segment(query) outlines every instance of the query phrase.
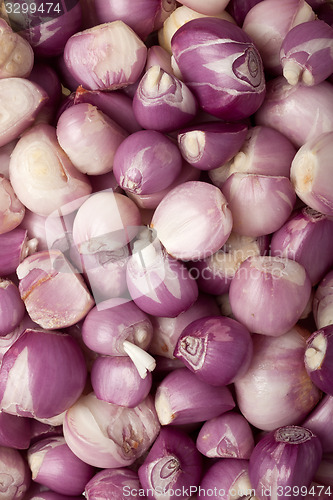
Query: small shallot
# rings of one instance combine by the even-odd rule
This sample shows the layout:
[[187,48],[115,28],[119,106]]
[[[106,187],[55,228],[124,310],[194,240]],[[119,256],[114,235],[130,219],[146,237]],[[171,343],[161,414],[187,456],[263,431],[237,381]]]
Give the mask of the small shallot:
[[112,170],[115,152],[128,134],[115,122],[96,107],[88,103],[81,103],[66,109],[61,115],[57,124],[57,137],[60,145],[66,153],[76,168],[82,173],[92,175],[98,175],[106,173]]
[[115,154],[113,169],[114,174],[121,188],[128,192],[139,194],[149,194],[160,191],[170,186],[176,179],[181,171],[182,165],[182,161],[180,153],[176,145],[166,136],[160,132],[152,130],[143,130],[132,134],[119,146]]
[[292,259],[300,263],[306,270],[312,284],[317,284],[325,275],[329,270],[333,264],[333,221],[329,217],[306,206],[306,207],[296,211],[282,227],[273,234],[271,242],[271,255]]
[[117,468],[131,465],[148,450],[156,438],[160,430],[160,425],[158,421],[151,396],[147,397],[144,401],[134,408],[127,408],[102,401],[96,398],[93,392],[82,397],[67,410],[64,422],[64,436],[68,445],[75,455],[87,463],[99,468]]
[[69,448],[63,436],[45,438],[32,445],[29,449],[27,454],[27,458],[32,474],[32,480],[49,488],[53,491],[65,495],[78,495],[83,492],[86,484],[92,477],[95,469],[90,465],[79,459]]
[[147,397],[151,389],[152,383],[152,377],[151,372],[147,372],[146,376],[142,378],[132,360],[127,356],[98,356],[94,362],[91,369],[91,383],[95,394],[97,398],[117,405],[129,407],[135,407]]
[[177,342],[174,354],[176,358],[181,360],[189,370],[196,374],[199,379],[213,386],[226,386],[233,382],[239,377],[245,374],[250,364],[252,353],[252,342],[250,333],[241,323],[229,318],[213,316],[207,316],[196,320],[185,327],[180,336]]
[[327,79],[333,72],[333,28],[323,21],[317,19],[299,24],[291,29],[284,38],[281,48],[280,55],[280,59],[283,69],[283,75],[291,85],[295,85],[299,82],[305,85],[310,86],[315,85]]
[[230,411],[212,419],[206,421],[201,428],[197,437],[196,444],[199,451],[208,458],[228,458],[249,459],[254,447],[254,439],[252,429],[244,416],[236,412]]
[[9,171],[11,184],[19,200],[30,210],[42,216],[48,216],[61,209],[62,214],[71,212],[78,208],[86,196],[91,193],[91,187],[88,178],[76,169],[60,146],[57,140],[55,127],[42,123],[29,128],[18,141],[11,156]]
[[33,320],[43,328],[50,329],[60,329],[73,325],[85,317],[88,312],[94,305],[94,301],[82,277],[77,271],[67,260],[61,252],[57,250],[37,252],[25,259],[17,268],[17,275],[19,279],[19,290],[29,315]]
[[[142,237],[135,242],[133,248],[133,253],[127,265],[126,271],[127,283],[128,289],[132,298],[138,307],[148,314],[158,316],[175,317],[186,310],[194,303],[198,296],[198,288],[196,283],[183,263],[167,253],[158,240],[149,241],[150,230],[145,230],[141,232]],[[145,236],[148,232],[148,238]]]
[[[151,491],[152,495],[148,495],[156,500],[161,500],[167,498],[171,498],[168,493],[162,494],[171,490],[177,492],[185,491],[191,488],[192,490],[198,486],[202,470],[202,462],[200,454],[196,447],[193,439],[183,431],[167,427],[163,427],[143,463],[138,470],[138,474],[141,484],[145,491]],[[181,498],[188,498],[188,497],[182,494]]]
[[159,420],[162,425],[177,425],[194,423],[206,421],[234,408],[235,404],[233,397],[228,387],[224,386],[215,387],[202,381],[193,373],[187,368],[178,368],[170,372],[160,383],[157,388],[155,399],[155,406]]
[[[250,458],[249,465],[249,475],[252,486],[255,490],[260,500],[266,500],[277,497],[279,491],[288,491],[289,488],[296,493],[303,487],[308,488],[314,478],[322,457],[322,448],[319,439],[308,429],[298,426],[284,426],[273,431],[264,436],[257,444]],[[283,493],[280,497],[284,499],[289,498]],[[294,496],[299,496],[299,493]]]
[[188,127],[179,131],[177,138],[180,151],[184,159],[193,166],[202,170],[211,170],[216,168],[228,161],[239,151],[246,137],[247,131],[247,126],[241,123],[233,124],[234,123],[208,122]]
[[311,292],[311,282],[303,266],[293,260],[281,257],[264,256],[248,257],[238,269],[231,283],[229,291],[229,297],[232,310],[237,320],[244,324],[252,332],[274,336],[278,336],[286,332],[293,327],[300,318],[308,302]]
[[154,212],[151,225],[157,231],[157,236],[168,252],[176,258],[187,260],[202,259],[214,253],[225,243],[229,236],[232,228],[232,216],[225,197],[217,187],[201,181],[188,181],[172,189],[162,200]]
[[133,99],[133,109],[136,119],[143,128],[163,132],[169,132],[186,125],[193,119],[196,114],[198,108],[196,99],[185,83],[173,75],[165,72],[160,66],[156,65],[149,68],[143,76],[139,83]]
[[304,0],[280,0],[278,10],[276,10],[276,5],[275,0],[265,0],[267,1],[257,3],[247,14],[244,20],[243,27],[244,31],[250,36],[261,54],[266,71],[276,75],[282,73],[280,62],[280,48],[283,41],[288,32],[295,26],[301,23],[314,20],[315,14],[309,4]]
[[246,374],[235,382],[237,405],[249,423],[262,430],[273,430],[280,426],[300,424],[320,400],[321,392],[312,382],[304,367],[304,354],[306,347],[306,336],[310,332],[303,331],[300,327],[296,327],[280,337],[272,337],[265,335],[252,335],[253,355],[251,364]]
[[258,109],[264,100],[265,92],[265,81],[262,61],[258,51],[250,37],[239,27],[223,19],[210,17],[194,19],[186,23],[177,30],[173,37],[171,42],[173,58],[178,67],[184,81],[196,96],[202,109],[216,117],[226,120],[237,121],[248,117]]
[[295,190],[289,178],[282,176],[264,175],[240,173],[236,172],[229,177],[223,185],[222,192],[227,201],[233,217],[233,231],[242,235],[256,237],[266,235],[272,233],[280,228],[286,221],[292,212],[296,199]]
[[64,57],[65,63],[72,76],[86,88],[92,90],[112,90],[124,87],[135,82],[139,77],[144,67],[146,61],[147,49],[143,42],[134,31],[121,20],[117,20],[112,22],[101,24],[74,34],[68,40],[64,49]]
[[48,418],[56,416],[68,409],[80,396],[85,386],[87,374],[87,370],[83,354],[77,342],[69,335],[59,331],[42,330],[43,329],[27,329],[6,352],[3,357],[0,372],[0,408],[11,414],[39,418]]

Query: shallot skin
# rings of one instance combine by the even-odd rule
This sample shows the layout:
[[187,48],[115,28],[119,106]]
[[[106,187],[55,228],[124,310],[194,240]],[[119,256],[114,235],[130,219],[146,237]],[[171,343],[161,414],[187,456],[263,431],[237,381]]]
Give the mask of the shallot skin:
[[224,120],[237,121],[248,117],[256,111],[263,102],[265,95],[265,81],[262,61],[257,49],[248,35],[238,27],[225,20],[214,18],[199,18],[190,21],[177,30],[173,37],[171,42],[173,57],[186,83],[196,96],[202,109],[215,116]]
[[[168,252],[176,258],[184,260],[191,260],[204,258],[218,250],[226,241],[231,231],[232,225],[232,215],[224,196],[218,188],[201,181],[188,181],[170,191],[162,200],[154,212],[151,225],[157,232],[157,236]],[[187,244],[191,240],[191,247]]]

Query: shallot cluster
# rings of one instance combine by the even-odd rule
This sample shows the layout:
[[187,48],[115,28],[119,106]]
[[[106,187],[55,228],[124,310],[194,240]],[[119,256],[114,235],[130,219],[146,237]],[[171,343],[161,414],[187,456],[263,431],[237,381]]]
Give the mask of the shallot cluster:
[[83,0],[35,2],[1,2],[0,20],[0,500],[31,500],[170,499],[262,500],[331,498],[333,491],[333,11],[330,0]]

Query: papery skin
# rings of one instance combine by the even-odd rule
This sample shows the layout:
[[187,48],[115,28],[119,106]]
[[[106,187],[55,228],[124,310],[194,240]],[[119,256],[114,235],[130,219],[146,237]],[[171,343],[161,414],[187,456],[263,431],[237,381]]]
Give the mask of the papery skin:
[[[281,498],[288,499],[287,487],[309,487],[312,480],[319,465],[322,455],[322,448],[319,440],[310,430],[297,426],[285,426],[269,433],[262,438],[257,444],[252,453],[249,463],[249,475],[252,485],[255,489],[260,500]],[[279,494],[279,490],[284,490],[283,492]]]
[[14,448],[4,447],[0,446],[0,477],[2,486],[0,494],[0,498],[3,500],[23,500],[26,498],[26,494],[31,482],[30,472],[26,462],[18,450]]
[[222,492],[222,495],[214,497],[219,500],[231,500],[249,496],[252,498],[253,490],[249,480],[248,469],[248,460],[231,458],[225,458],[223,459],[218,459],[208,467],[200,483],[201,490],[198,495],[198,498],[208,499],[212,490],[216,489],[218,493]]
[[10,231],[0,235],[0,277],[8,276],[14,273],[21,262],[29,255],[33,253],[37,250],[38,242],[36,238],[28,239],[28,231],[22,228],[18,227]]
[[135,408],[126,408],[111,404],[97,399],[93,392],[80,398],[66,413],[64,424],[64,436],[68,445],[77,456],[89,464],[99,468],[117,468],[127,466],[132,464],[147,451],[158,435],[160,427],[151,397],[149,396]]
[[26,40],[16,33],[11,28],[4,19],[0,19],[0,45],[1,49],[0,70],[0,78],[19,77],[26,78],[29,76],[34,64],[34,53],[32,47]]
[[252,355],[252,342],[250,332],[240,323],[230,318],[210,316],[198,319],[192,322],[184,328],[179,337],[174,352],[174,356],[178,359],[182,360],[187,368],[193,372],[201,380],[213,386],[226,386],[233,382],[239,377],[245,374],[249,367]]
[[84,358],[80,348],[74,339],[70,336],[61,332],[38,329],[27,329],[4,354],[0,371],[0,408],[11,414],[36,418],[49,418],[58,415],[69,408],[80,396],[86,384],[87,370]]
[[[92,28],[76,33],[67,41],[64,51],[64,60],[69,71],[83,86],[90,90],[114,90],[135,83],[144,68],[147,53],[147,49],[141,39],[136,35],[134,31],[120,20],[97,25]],[[117,47],[117,53],[115,58],[115,47]]]
[[320,83],[328,78],[333,72],[333,28],[323,21],[317,19],[303,23],[296,26],[289,31],[283,40],[280,52],[280,59],[283,69],[283,74],[290,84],[294,85],[300,82],[305,85],[311,86]]
[[92,350],[100,354],[116,356],[122,356],[126,355],[123,345],[124,341],[132,342],[143,349],[147,348],[152,340],[153,332],[152,324],[147,314],[137,307],[133,301],[129,301],[125,298],[112,298],[101,302],[88,313],[82,325],[82,338],[84,343]]
[[[188,181],[172,189],[162,200],[156,209],[150,226],[156,230],[157,236],[168,252],[177,259],[190,260],[205,258],[219,249],[226,241],[230,234],[232,227],[232,215],[224,196],[218,188],[201,181]],[[192,245],[187,245],[190,240]]]
[[208,420],[234,408],[235,404],[233,397],[228,387],[224,386],[214,387],[202,381],[194,374],[187,367],[175,369],[167,374],[157,387],[155,398],[155,406],[161,425],[174,425],[191,424]]
[[[96,498],[108,500],[127,500],[130,490],[139,491],[141,487],[137,473],[127,467],[125,468],[121,467],[116,469],[104,469],[96,473],[92,479],[85,485],[85,497],[89,500],[93,500]],[[145,498],[142,495],[141,498]]]
[[20,295],[17,285],[11,280],[0,278],[0,336],[5,336],[19,326],[26,312],[25,307]]
[[17,268],[17,275],[19,279],[19,291],[28,313],[32,319],[43,328],[54,330],[71,326],[85,317],[88,312],[94,305],[94,301],[82,277],[63,255],[60,250],[38,252],[26,258]]
[[103,251],[113,251],[121,248],[132,240],[139,230],[141,225],[141,216],[138,208],[135,203],[123,194],[107,190],[94,193],[83,202],[76,214],[73,225],[73,239],[80,252],[84,254],[91,254]]
[[69,448],[63,436],[44,438],[34,444],[28,449],[27,456],[27,460],[31,470],[33,480],[49,488],[53,491],[65,495],[80,495],[83,491],[87,482],[91,479],[95,471],[93,467],[80,460]]
[[160,191],[170,186],[176,179],[181,172],[182,164],[182,159],[178,147],[166,136],[158,131],[150,130],[143,130],[132,134],[124,140],[115,153],[113,171],[120,186],[127,192],[132,192],[138,194],[149,194]]
[[238,407],[249,423],[260,429],[270,431],[284,425],[296,425],[303,421],[309,413],[319,401],[322,393],[315,387],[307,373],[304,364],[304,351],[306,346],[305,339],[310,334],[299,327],[295,327],[282,336],[276,337],[254,334],[252,338],[253,342],[253,355],[250,367],[246,374],[235,382],[236,396]]
[[317,284],[331,268],[333,264],[333,221],[323,214],[307,207],[296,211],[282,227],[273,234],[271,241],[271,255],[276,256],[285,257],[296,261],[303,265],[313,285]]
[[120,90],[119,91],[115,90],[111,92],[105,92],[97,90],[93,91],[86,89],[80,84],[76,89],[74,97],[74,104],[88,103],[96,107],[114,121],[118,123],[120,127],[130,133],[138,131],[142,129],[135,118],[132,107],[132,99]]
[[306,142],[316,138],[323,133],[333,131],[333,86],[328,80],[311,87],[300,85],[295,86],[289,84],[284,77],[280,76],[268,82],[265,99],[260,109],[256,112],[254,117],[256,125],[263,125],[272,127],[288,137],[298,149]]
[[237,154],[231,160],[217,168],[209,172],[209,176],[213,184],[221,188],[229,176],[236,172],[289,177],[291,164],[297,150],[290,140],[284,134],[273,128],[259,125],[249,128],[246,138]]
[[0,120],[0,146],[3,146],[20,136],[28,127],[32,125],[38,113],[42,108],[48,99],[48,95],[40,86],[35,84],[24,78],[14,77],[0,79],[0,93],[2,97],[1,103],[3,111],[2,114],[2,120]]
[[80,262],[82,266],[82,270],[86,283],[89,285],[96,304],[114,297],[119,297],[125,295],[127,290],[126,277],[126,268],[129,257],[129,250],[127,245],[117,250],[96,252],[92,254],[80,254]]
[[141,403],[149,394],[152,384],[152,376],[150,372],[146,374],[145,378],[141,378],[137,369],[131,359],[127,356],[98,356],[94,362],[91,369],[91,383],[95,394],[97,398],[111,403],[132,408]]
[[246,137],[248,128],[247,125],[241,123],[237,124],[212,123],[208,122],[188,127],[179,131],[177,137],[178,145],[184,159],[193,166],[202,170],[211,170],[216,168],[228,161],[239,151]]
[[0,174],[0,234],[6,233],[17,227],[22,221],[25,214],[25,207],[20,201],[17,197],[13,189],[9,180]]
[[27,209],[26,208],[25,215],[19,228],[27,230],[29,236],[37,240],[38,244],[37,249],[40,251],[55,249],[62,250],[65,254],[69,249],[69,247],[72,241],[71,234],[73,222],[75,216],[75,212],[63,216],[60,214],[57,216],[48,217],[37,214]]
[[192,92],[184,82],[173,75],[166,72],[159,66],[156,65],[149,68],[142,77],[138,85],[133,98],[133,109],[135,117],[141,126],[145,129],[151,129],[162,132],[170,132],[186,125],[194,118],[197,112],[198,108],[197,102]]
[[315,322],[318,329],[333,323],[333,271],[329,271],[319,284],[315,292],[313,303],[313,313]]
[[282,72],[279,55],[281,45],[286,34],[296,25],[307,21],[311,21],[315,19],[315,14],[310,6],[303,0],[282,0],[279,4],[279,11],[275,10],[276,6],[274,0],[266,0],[265,3],[260,2],[251,9],[247,14],[243,23],[243,29],[252,39],[260,53],[265,67],[265,70],[274,75],[281,74]]
[[[199,484],[202,470],[202,459],[191,437],[183,431],[175,429],[171,427],[165,427],[160,430],[159,435],[155,441],[143,463],[138,470],[138,474],[142,487],[147,493],[148,498],[168,500],[173,496],[171,491],[185,491],[189,488],[195,489]],[[180,498],[188,498],[185,494]]]
[[96,107],[88,103],[80,103],[65,110],[61,115],[57,123],[57,137],[60,145],[67,154],[75,167],[82,173],[92,175],[100,175],[112,171],[115,152],[123,141],[129,135],[120,126]]
[[174,59],[180,71],[184,81],[196,96],[202,109],[215,116],[224,120],[237,121],[248,117],[258,110],[264,99],[265,93],[265,81],[262,62],[259,53],[248,35],[240,28],[225,20],[214,18],[198,18],[190,21],[177,30],[172,39],[171,45]]
[[233,217],[233,231],[242,235],[255,237],[262,236],[272,233],[277,230],[286,222],[292,211],[296,200],[296,196],[294,188],[288,177],[281,176],[250,174],[235,172],[224,182],[221,190],[227,201]]
[[155,316],[160,316],[175,317],[185,311],[194,303],[198,296],[198,288],[196,283],[187,270],[183,263],[169,255],[159,244],[155,245],[151,244],[149,246],[140,250],[132,255],[127,265],[126,272],[127,285],[131,296],[137,306],[148,314]]
[[207,316],[220,315],[219,309],[213,297],[203,294],[199,294],[198,299],[185,311],[174,318],[166,317],[151,316],[151,320],[153,327],[154,334],[148,350],[151,354],[171,359],[175,359],[173,353],[178,339],[183,329],[191,322],[201,317]]
[[[229,296],[231,308],[236,319],[242,323],[252,332],[272,336],[279,336],[291,329],[300,318],[309,300],[312,286],[309,278],[303,266],[293,260],[281,257],[259,256],[249,258],[240,265],[232,281],[229,290]],[[285,314],[281,316],[281,308]]]
[[201,428],[197,437],[196,444],[199,451],[204,455],[210,458],[228,458],[249,459],[254,447],[254,439],[251,427],[245,418],[241,414],[231,411],[205,422]]
[[59,145],[56,136],[56,130],[53,126],[41,123],[27,130],[17,143],[11,156],[9,170],[11,183],[18,198],[28,209],[42,216],[49,216],[61,209],[62,216],[77,209],[91,192],[91,186],[87,177],[75,168]]
[[294,157],[291,167],[290,177],[295,189],[297,195],[305,204],[318,211],[331,217],[333,216],[333,188],[332,175],[333,171],[331,159],[333,151],[333,130],[319,135],[303,144]]

